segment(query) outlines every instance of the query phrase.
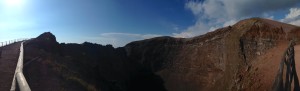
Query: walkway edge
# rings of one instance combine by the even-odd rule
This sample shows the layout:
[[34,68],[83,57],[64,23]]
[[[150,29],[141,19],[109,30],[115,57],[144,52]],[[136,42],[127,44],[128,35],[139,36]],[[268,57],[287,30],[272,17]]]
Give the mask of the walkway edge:
[[20,49],[20,53],[16,69],[13,80],[12,85],[10,91],[15,91],[16,89],[16,78],[20,89],[20,91],[31,91],[31,90],[24,76],[23,71],[23,58],[24,52],[23,47],[23,43],[22,41]]

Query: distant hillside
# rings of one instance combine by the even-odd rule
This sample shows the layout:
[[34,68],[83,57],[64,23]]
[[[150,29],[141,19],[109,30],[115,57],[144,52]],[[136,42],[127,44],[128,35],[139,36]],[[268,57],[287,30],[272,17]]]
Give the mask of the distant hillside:
[[[105,46],[86,42],[82,44],[58,44],[54,35],[48,32],[43,34],[38,37],[28,41],[24,44],[25,50],[25,61],[24,72],[28,79],[33,91],[51,91],[55,90],[80,91],[88,90],[89,91],[182,91],[215,91],[250,90],[270,90],[275,73],[277,70],[280,58],[274,57],[268,59],[264,58],[272,55],[283,54],[289,40],[300,38],[299,27],[266,19],[256,18],[250,18],[239,22],[232,26],[221,28],[209,33],[191,38],[183,38],[161,37],[132,42],[123,47],[114,49],[110,44]],[[271,63],[275,65],[268,65],[264,63]]]

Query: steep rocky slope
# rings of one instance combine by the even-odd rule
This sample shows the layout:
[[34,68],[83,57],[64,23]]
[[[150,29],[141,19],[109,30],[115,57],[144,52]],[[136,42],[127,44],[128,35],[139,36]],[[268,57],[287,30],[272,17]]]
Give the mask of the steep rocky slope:
[[149,71],[145,71],[144,67],[143,67],[134,61],[129,61],[124,48],[114,48],[110,45],[105,46],[86,42],[82,44],[58,44],[54,35],[48,32],[47,32],[35,38],[27,41],[24,44],[25,55],[24,60],[24,73],[32,90],[35,91],[59,91],[63,90],[72,91],[83,91],[87,90],[92,91],[156,91],[163,91],[165,90],[162,79],[155,74]]
[[[125,46],[127,50],[129,57],[139,62],[146,67],[159,75],[164,79],[167,90],[172,91],[192,91],[207,90],[205,91],[214,90],[218,91],[225,90],[247,90],[247,88],[254,84],[262,84],[251,79],[252,74],[249,70],[257,70],[251,64],[256,62],[259,56],[264,56],[266,52],[275,47],[287,44],[289,39],[296,38],[298,33],[290,33],[293,32],[298,32],[298,27],[270,20],[258,18],[253,18],[249,19],[243,20],[232,26],[226,27],[197,37],[186,39],[164,38],[157,38],[133,42]],[[270,89],[272,82],[268,82],[265,87],[260,87],[255,89]],[[269,68],[274,68],[273,72],[277,71],[277,66],[269,66]],[[283,55],[283,50],[276,52]],[[244,75],[250,78],[243,78]],[[260,60],[264,62],[268,60]],[[246,73],[242,71],[247,70]],[[241,81],[245,79],[246,81]]]
[[82,44],[57,44],[55,36],[50,33],[46,33],[34,39],[28,41],[24,44],[25,48],[25,62],[28,64],[24,68],[26,75],[30,75],[29,80],[33,89],[41,90],[47,88],[50,90],[81,90],[122,91],[215,91],[250,90],[270,90],[275,73],[277,71],[281,55],[285,49],[289,40],[300,38],[299,27],[270,20],[257,18],[243,20],[232,26],[221,28],[209,33],[191,38],[183,38],[161,37],[132,42],[123,47],[118,48],[114,48],[110,45],[105,46],[86,42]]

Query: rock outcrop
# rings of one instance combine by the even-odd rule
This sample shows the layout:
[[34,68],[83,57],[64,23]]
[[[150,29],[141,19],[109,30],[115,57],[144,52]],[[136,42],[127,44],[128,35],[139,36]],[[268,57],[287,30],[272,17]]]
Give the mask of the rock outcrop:
[[[53,77],[53,82],[58,81],[62,83],[53,87],[68,90],[90,90],[113,91],[203,91],[221,91],[244,90],[270,90],[272,82],[261,76],[262,72],[260,68],[256,65],[263,56],[270,55],[269,51],[282,46],[282,50],[289,40],[300,38],[299,27],[270,20],[258,18],[250,18],[239,22],[232,26],[221,28],[209,33],[191,38],[160,37],[132,42],[123,47],[118,48],[114,48],[110,45],[105,46],[86,42],[82,44],[58,44],[51,34],[47,33],[40,36],[27,42],[25,46],[25,59],[32,60],[36,57],[42,56],[36,59],[46,66],[45,70],[41,69],[43,72],[56,74]],[[37,64],[33,64],[25,71],[29,74],[34,71],[33,67],[37,69]],[[275,75],[276,69],[270,71],[270,78]],[[50,84],[52,81],[47,82],[49,83],[35,82],[41,84]],[[26,50],[31,51],[26,54]],[[277,53],[283,53],[283,50]],[[267,60],[266,58],[266,62],[273,62]],[[35,80],[39,80],[38,76]],[[32,51],[34,49],[37,51]]]

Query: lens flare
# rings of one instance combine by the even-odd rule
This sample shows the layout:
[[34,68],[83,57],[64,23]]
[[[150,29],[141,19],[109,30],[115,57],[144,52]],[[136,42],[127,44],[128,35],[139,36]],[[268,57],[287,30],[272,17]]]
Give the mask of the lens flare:
[[24,4],[24,0],[5,0],[5,2],[4,2],[6,6],[11,7],[22,7]]

